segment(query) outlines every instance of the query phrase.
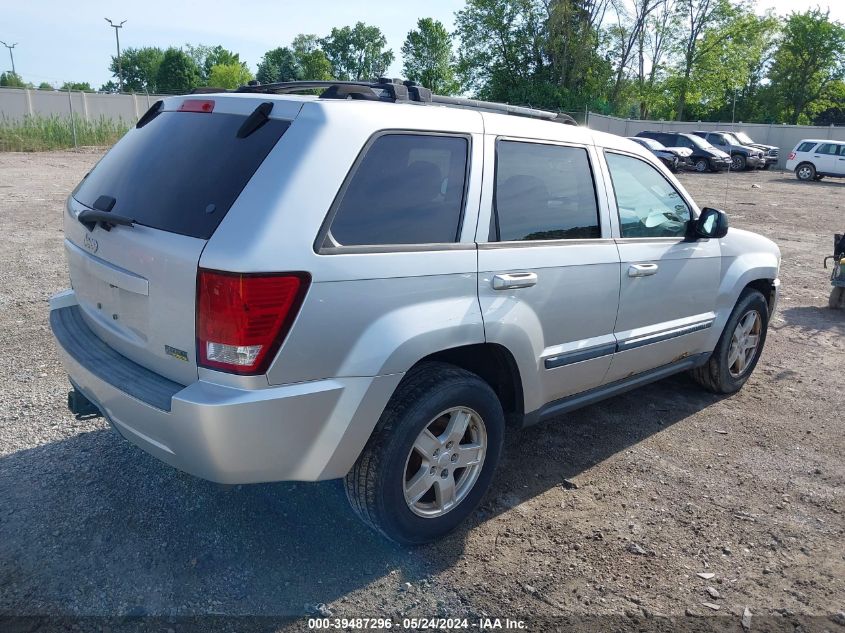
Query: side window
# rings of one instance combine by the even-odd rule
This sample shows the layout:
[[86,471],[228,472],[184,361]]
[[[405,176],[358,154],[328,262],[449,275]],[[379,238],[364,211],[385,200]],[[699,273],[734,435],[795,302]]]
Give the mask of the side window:
[[692,141],[686,137],[680,136],[675,137],[675,144],[679,147],[691,149],[696,149],[696,148]]
[[816,145],[816,143],[812,142],[805,142],[800,144],[796,151],[801,152],[811,152]]
[[839,156],[841,156],[845,157],[845,144],[841,144],[843,145],[839,145]]
[[683,237],[686,233],[691,211],[678,192],[664,177],[659,171],[644,161],[628,156],[607,152],[606,156],[619,212],[621,237]]
[[524,142],[500,141],[497,145],[495,186],[495,206],[499,241],[519,240],[580,239],[601,237],[595,189],[586,149]]
[[463,205],[469,141],[462,137],[415,134],[387,134],[377,138],[366,151],[343,191],[330,228],[330,238],[326,245],[372,245],[450,243],[457,242]]
[[828,143],[820,145],[816,151],[821,154],[828,155],[837,155],[838,146],[834,144]]
[[676,139],[675,135],[669,134],[659,134],[656,140],[660,142],[665,146],[678,146],[678,139]]

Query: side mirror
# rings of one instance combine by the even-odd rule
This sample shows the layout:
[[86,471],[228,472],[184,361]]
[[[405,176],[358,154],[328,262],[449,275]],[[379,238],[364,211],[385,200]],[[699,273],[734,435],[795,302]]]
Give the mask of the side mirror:
[[728,228],[728,218],[724,211],[712,208],[705,207],[696,221],[694,233],[696,238],[722,238],[727,234]]

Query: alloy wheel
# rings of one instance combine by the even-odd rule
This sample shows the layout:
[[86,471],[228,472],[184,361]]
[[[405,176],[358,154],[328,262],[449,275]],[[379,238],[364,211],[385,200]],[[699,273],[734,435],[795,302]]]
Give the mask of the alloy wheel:
[[426,518],[435,518],[446,514],[465,499],[477,481],[482,469],[487,449],[487,434],[485,425],[480,415],[469,407],[455,407],[439,413],[424,428],[415,441],[406,461],[403,486],[406,503],[412,512]]
[[802,180],[809,180],[813,178],[813,171],[808,165],[804,165],[798,168],[797,173],[798,177]]
[[708,167],[707,163],[704,159],[699,159],[695,164],[695,168],[697,172],[701,173],[706,171]]
[[743,375],[751,365],[758,350],[762,328],[762,318],[756,310],[750,310],[739,320],[732,336],[730,348],[728,355],[728,368],[732,377],[737,378]]

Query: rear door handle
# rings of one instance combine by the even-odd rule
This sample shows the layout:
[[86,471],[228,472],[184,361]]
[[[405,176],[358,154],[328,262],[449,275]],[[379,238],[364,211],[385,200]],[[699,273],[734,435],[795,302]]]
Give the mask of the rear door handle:
[[532,272],[512,272],[510,273],[502,273],[494,275],[492,282],[493,289],[498,290],[504,290],[531,287],[537,283],[537,274]]
[[658,265],[653,263],[646,263],[642,264],[631,264],[628,269],[628,277],[644,277],[656,274],[658,271]]

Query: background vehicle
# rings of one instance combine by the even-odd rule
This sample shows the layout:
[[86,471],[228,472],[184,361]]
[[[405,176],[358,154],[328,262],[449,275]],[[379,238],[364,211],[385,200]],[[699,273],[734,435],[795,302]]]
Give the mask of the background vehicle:
[[690,134],[674,132],[643,131],[637,134],[637,137],[654,139],[668,147],[682,147],[692,151],[690,158],[696,171],[700,172],[711,171],[716,172],[731,168],[732,163],[730,155],[716,148],[700,137]]
[[692,150],[680,147],[666,147],[654,139],[638,137],[627,137],[628,139],[641,145],[650,151],[662,161],[671,171],[676,172],[680,169],[692,168],[693,164],[691,160]]
[[805,139],[798,143],[788,157],[785,169],[794,171],[797,178],[804,181],[820,180],[825,177],[845,177],[845,142],[820,139]]
[[[689,370],[706,389],[732,394],[745,384],[758,361],[777,297],[779,253],[772,241],[728,226],[724,212],[699,208],[649,151],[625,139],[559,123],[572,121],[551,113],[435,96],[416,86],[390,83],[293,82],[243,88],[240,92],[169,98],[157,103],[84,179],[67,201],[64,224],[72,289],[51,299],[51,326],[73,385],[71,410],[99,410],[125,438],[178,469],[222,483],[344,478],[351,505],[365,522],[399,542],[420,543],[439,538],[469,516],[489,486],[503,446],[505,424],[529,425],[678,372]],[[323,88],[322,97],[286,93]]]
[[764,167],[766,162],[762,151],[756,148],[749,147],[744,145],[732,134],[728,132],[719,132],[697,131],[694,134],[704,139],[714,146],[729,154],[732,162],[731,169],[738,171],[760,168]]
[[740,141],[742,145],[755,148],[762,151],[766,162],[762,169],[769,169],[772,165],[777,164],[779,157],[779,148],[775,146],[760,143],[753,141],[749,135],[741,131],[731,133]]

